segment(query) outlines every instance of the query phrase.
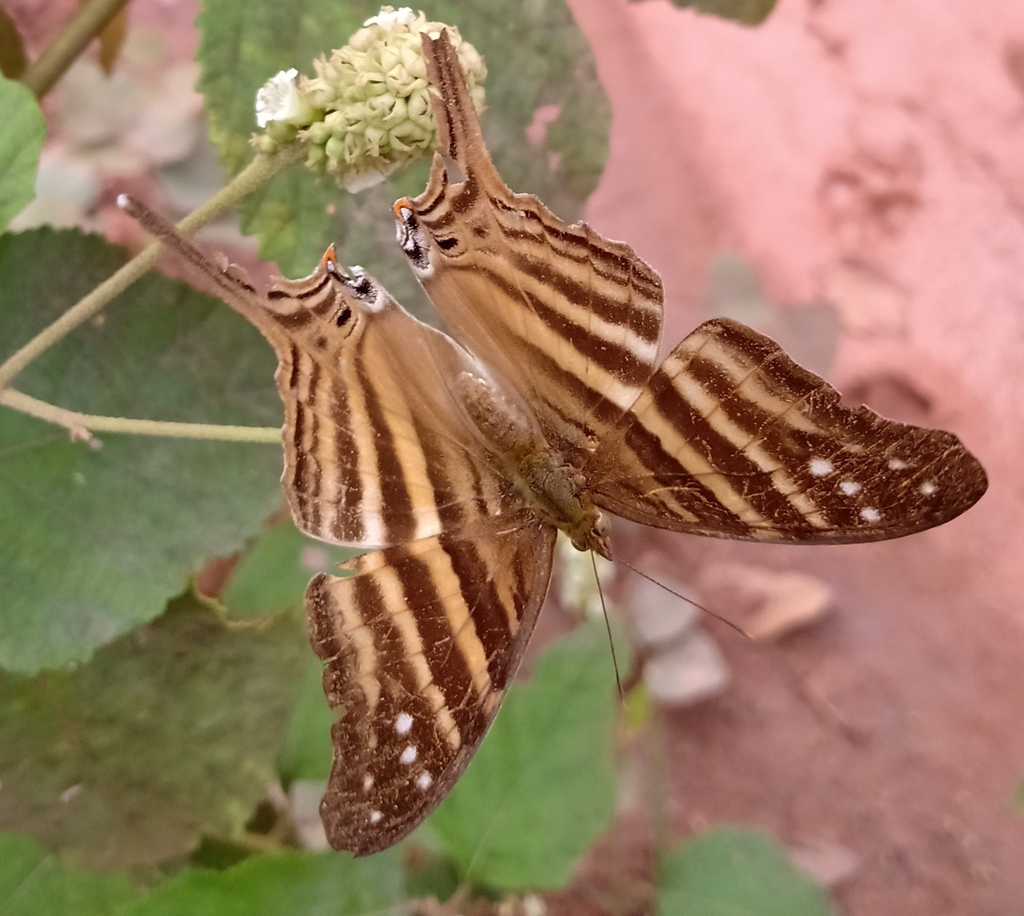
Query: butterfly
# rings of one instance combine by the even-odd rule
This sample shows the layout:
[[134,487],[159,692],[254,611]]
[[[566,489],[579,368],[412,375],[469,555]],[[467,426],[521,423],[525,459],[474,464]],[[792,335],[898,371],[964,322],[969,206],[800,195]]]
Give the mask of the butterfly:
[[794,363],[773,341],[732,320],[705,321],[658,363],[663,303],[661,280],[627,245],[607,240],[583,223],[564,224],[534,196],[512,193],[493,166],[453,48],[445,34],[423,38],[441,144],[423,194],[394,204],[399,242],[420,282],[452,332],[450,337],[410,316],[367,272],[340,268],[332,245],[309,278],[278,281],[262,294],[237,269],[217,267],[189,241],[134,201],[128,211],[192,263],[271,342],[280,362],[275,378],[285,408],[283,485],[296,525],[310,536],[374,550],[351,562],[351,576],[317,575],[308,586],[305,603],[312,646],[324,662],[323,686],[330,705],[344,711],[332,729],[335,758],[320,812],[331,846],[364,855],[387,848],[409,833],[439,804],[465,769],[496,714],[522,657],[548,589],[557,531],[565,531],[576,547],[610,557],[608,512],[639,523],[691,534],[775,543],[846,544],[897,538],[944,523],[974,505],[988,486],[983,468],[952,434],[891,422],[866,409],[846,409],[832,386]]

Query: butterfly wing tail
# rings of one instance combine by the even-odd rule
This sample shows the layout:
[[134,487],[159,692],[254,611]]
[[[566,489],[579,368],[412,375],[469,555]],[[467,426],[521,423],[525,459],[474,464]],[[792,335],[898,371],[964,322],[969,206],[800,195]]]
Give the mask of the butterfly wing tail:
[[[486,147],[475,108],[458,57],[445,29],[435,39],[425,33],[421,34],[429,81],[438,93],[432,96],[432,109],[438,129],[439,145],[442,152],[456,161],[463,171],[485,185],[493,185],[504,190],[505,186],[495,168]],[[440,164],[435,160],[435,171]]]
[[268,312],[264,299],[249,280],[243,269],[226,261],[218,264],[171,222],[126,193],[118,197],[118,205],[141,225],[144,229],[181,258],[189,268],[191,276],[204,290],[217,296],[257,327],[279,352],[283,342],[277,324]]

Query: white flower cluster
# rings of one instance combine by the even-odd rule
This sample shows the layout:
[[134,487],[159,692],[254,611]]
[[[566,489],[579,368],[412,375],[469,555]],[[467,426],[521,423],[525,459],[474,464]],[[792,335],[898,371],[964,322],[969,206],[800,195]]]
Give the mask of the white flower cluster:
[[483,107],[483,80],[487,74],[482,58],[470,44],[462,40],[456,29],[438,22],[428,22],[422,12],[385,6],[351,37],[346,46],[315,62],[316,78],[296,78],[295,69],[279,74],[263,86],[257,96],[257,121],[267,132],[255,138],[256,148],[269,153],[284,143],[303,142],[308,146],[307,165],[320,174],[330,174],[352,191],[374,185],[399,167],[431,151],[436,145],[436,131],[431,112],[430,99],[420,35],[423,31],[435,36],[446,27],[463,69],[476,107]]

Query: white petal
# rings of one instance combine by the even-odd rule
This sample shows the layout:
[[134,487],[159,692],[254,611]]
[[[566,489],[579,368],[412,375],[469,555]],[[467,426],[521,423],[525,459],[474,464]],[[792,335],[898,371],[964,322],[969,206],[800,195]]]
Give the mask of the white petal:
[[269,80],[258,90],[256,98],[256,114],[258,126],[264,128],[271,121],[288,119],[299,114],[299,97],[297,84],[295,80],[298,74],[297,69],[292,68],[287,71],[281,71]]
[[410,25],[417,17],[409,7],[402,7],[395,11],[390,7],[383,7],[378,14],[368,19],[364,22],[364,27],[374,25],[378,25],[384,28],[389,28],[395,25]]

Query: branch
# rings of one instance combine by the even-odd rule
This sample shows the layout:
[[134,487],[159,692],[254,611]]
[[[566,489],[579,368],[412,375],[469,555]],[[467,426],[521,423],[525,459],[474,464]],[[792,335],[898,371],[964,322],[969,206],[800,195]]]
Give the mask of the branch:
[[280,444],[281,428],[250,427],[156,421],[83,414],[49,404],[12,389],[0,391],[0,404],[68,429],[73,440],[90,441],[93,432],[108,432],[176,438]]
[[93,0],[81,8],[78,12],[64,27],[55,39],[25,71],[20,81],[34,93],[37,98],[42,98],[78,57],[85,48],[127,4],[128,0]]

